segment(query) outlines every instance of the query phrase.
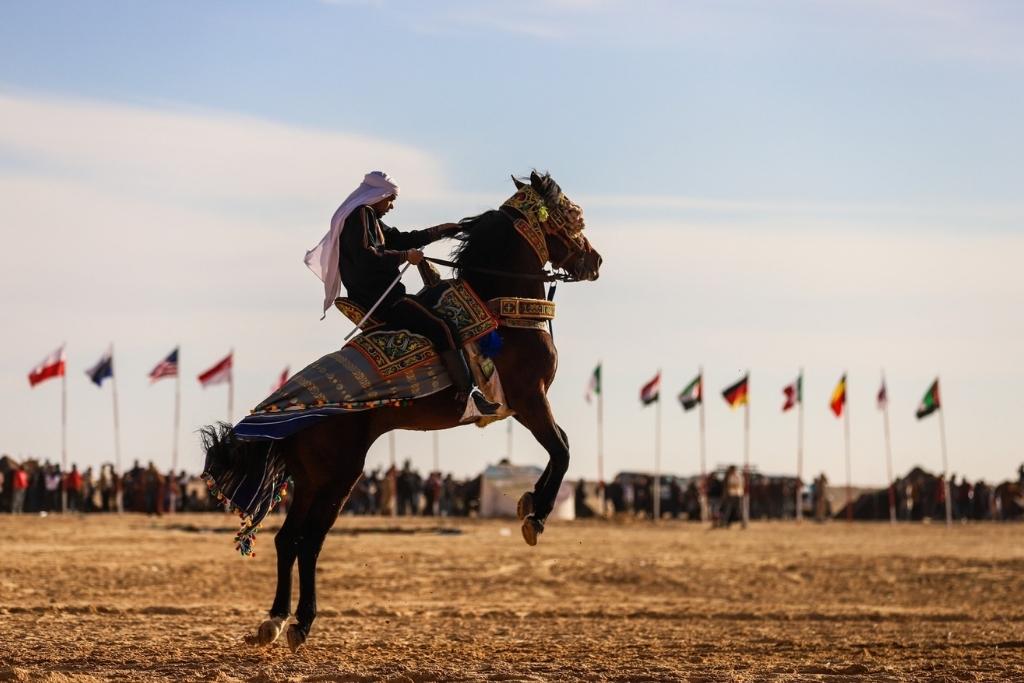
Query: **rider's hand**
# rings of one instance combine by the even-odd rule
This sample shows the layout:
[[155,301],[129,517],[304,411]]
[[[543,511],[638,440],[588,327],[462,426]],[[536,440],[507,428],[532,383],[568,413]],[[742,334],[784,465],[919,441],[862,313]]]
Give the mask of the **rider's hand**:
[[411,249],[406,252],[406,257],[408,262],[413,265],[417,265],[423,260],[424,256],[423,252],[418,249]]

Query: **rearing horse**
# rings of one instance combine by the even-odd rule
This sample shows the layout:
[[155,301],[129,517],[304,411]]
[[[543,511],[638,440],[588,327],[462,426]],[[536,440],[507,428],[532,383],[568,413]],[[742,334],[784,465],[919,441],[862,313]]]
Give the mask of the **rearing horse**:
[[[454,387],[398,407],[380,408],[331,416],[273,445],[294,483],[294,495],[285,520],[275,539],[278,575],[275,598],[268,618],[247,641],[254,645],[267,645],[278,638],[291,611],[291,581],[293,564],[298,560],[300,589],[296,620],[286,631],[293,652],[305,642],[316,615],[315,568],[324,539],[363,470],[368,449],[381,436],[394,429],[429,431],[459,427],[463,407],[454,398]],[[583,234],[583,212],[565,196],[549,175],[533,172],[529,184],[515,180],[517,192],[500,208],[463,221],[465,237],[452,254],[456,273],[485,301],[501,298],[544,299],[544,268],[549,262],[571,280],[596,280],[602,259]],[[517,506],[525,541],[533,546],[543,529],[569,464],[569,440],[555,419],[546,395],[556,373],[557,353],[551,337],[543,325],[501,327],[502,348],[493,360],[502,382],[507,405],[517,419],[547,451],[550,461],[531,492],[524,493]],[[205,473],[214,476],[250,461],[268,459],[269,442],[240,440],[228,424],[203,428],[202,433],[206,455]]]

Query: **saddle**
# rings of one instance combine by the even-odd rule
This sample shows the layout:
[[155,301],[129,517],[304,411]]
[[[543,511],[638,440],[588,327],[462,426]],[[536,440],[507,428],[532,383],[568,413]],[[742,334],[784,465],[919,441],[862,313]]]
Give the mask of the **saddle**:
[[[255,407],[248,416],[235,425],[235,434],[242,439],[282,439],[329,415],[405,405],[410,401],[437,393],[452,385],[435,350],[425,337],[402,329],[389,329],[382,321],[371,318],[363,323],[363,332],[343,347],[320,358],[295,374],[280,388]],[[488,337],[500,327],[546,331],[547,321],[554,317],[554,304],[543,300],[506,298],[483,302],[467,282],[459,280],[446,280],[425,288],[416,295],[418,299],[451,323],[457,331],[476,383],[488,399],[503,405],[496,416],[480,416],[470,400],[462,420],[482,426],[511,415],[492,357],[497,351],[501,341]],[[363,319],[366,310],[349,299],[342,298],[335,301],[337,309],[356,324]]]
[[[371,317],[362,324],[362,333],[348,343],[364,356],[380,377],[388,378],[413,368],[439,360],[436,352],[427,337],[402,329],[391,329],[384,322]],[[461,345],[469,344],[497,329],[498,320],[470,286],[463,280],[444,280],[433,286],[426,287],[415,295],[417,299],[448,322],[457,333]],[[335,305],[339,311],[357,325],[362,320],[367,311],[349,298],[336,298]]]

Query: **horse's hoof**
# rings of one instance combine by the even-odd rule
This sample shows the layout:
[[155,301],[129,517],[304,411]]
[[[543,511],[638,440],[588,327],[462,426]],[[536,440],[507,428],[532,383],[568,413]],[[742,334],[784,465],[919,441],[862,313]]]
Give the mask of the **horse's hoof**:
[[517,516],[519,520],[523,520],[528,516],[533,514],[535,510],[533,494],[530,492],[525,492],[520,498],[517,503]]
[[544,528],[543,523],[532,516],[528,516],[523,521],[521,529],[524,540],[530,546],[535,546],[538,541],[538,536],[543,532]]
[[280,617],[273,617],[264,621],[260,626],[257,633],[254,637],[247,638],[247,642],[252,645],[263,647],[269,645],[277,640],[283,629],[284,618]]
[[307,636],[303,634],[299,627],[295,622],[288,627],[286,634],[288,644],[293,654],[301,647],[304,643]]

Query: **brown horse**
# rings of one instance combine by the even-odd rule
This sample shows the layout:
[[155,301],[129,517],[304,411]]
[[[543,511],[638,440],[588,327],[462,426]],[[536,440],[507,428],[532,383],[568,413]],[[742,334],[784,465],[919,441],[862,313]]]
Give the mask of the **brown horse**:
[[[266,645],[277,639],[291,611],[291,580],[293,563],[298,559],[300,587],[296,621],[288,627],[287,638],[293,651],[304,644],[316,615],[315,567],[324,539],[361,474],[368,449],[381,436],[392,430],[439,430],[459,426],[464,406],[455,400],[454,387],[398,408],[382,408],[333,416],[273,444],[294,483],[294,494],[285,521],[275,537],[278,573],[277,590],[268,618],[248,640],[251,644]],[[581,209],[567,199],[549,175],[532,174],[528,185],[516,180],[517,193],[499,209],[462,221],[464,238],[453,254],[457,276],[468,282],[484,301],[500,297],[545,299],[543,269],[548,261],[571,280],[597,280],[601,258],[582,234],[583,220]],[[557,353],[549,332],[536,326],[532,329],[501,327],[502,347],[494,361],[501,378],[508,407],[550,455],[548,464],[532,491],[524,494],[518,507],[525,541],[536,544],[569,464],[569,447],[566,433],[558,426],[546,395],[556,373]],[[236,438],[229,425],[203,429],[207,474],[215,479],[232,468],[245,468],[247,461],[266,460],[271,447],[267,441],[246,441]]]

